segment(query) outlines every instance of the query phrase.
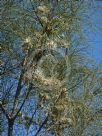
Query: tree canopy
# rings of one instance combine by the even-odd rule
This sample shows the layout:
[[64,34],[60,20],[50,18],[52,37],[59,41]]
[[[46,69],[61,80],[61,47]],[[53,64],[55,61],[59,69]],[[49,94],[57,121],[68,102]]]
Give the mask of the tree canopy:
[[25,135],[30,136],[93,136],[100,135],[99,132],[102,128],[102,71],[101,67],[97,66],[90,54],[91,47],[87,41],[86,33],[86,29],[91,29],[92,25],[89,16],[90,10],[93,6],[92,1],[84,0],[1,0],[2,8],[1,7],[0,37],[1,41],[0,46],[0,134],[3,136],[21,136]]

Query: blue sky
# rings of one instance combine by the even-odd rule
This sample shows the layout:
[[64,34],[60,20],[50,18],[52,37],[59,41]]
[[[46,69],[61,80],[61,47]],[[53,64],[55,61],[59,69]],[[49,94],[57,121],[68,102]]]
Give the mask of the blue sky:
[[90,40],[93,47],[93,56],[96,58],[97,62],[100,62],[98,63],[102,62],[102,1],[97,1],[99,2],[95,3],[96,9],[95,7],[94,11],[95,9],[94,14],[92,18],[93,23],[95,24],[97,29],[94,33],[95,34],[90,34],[89,39]]

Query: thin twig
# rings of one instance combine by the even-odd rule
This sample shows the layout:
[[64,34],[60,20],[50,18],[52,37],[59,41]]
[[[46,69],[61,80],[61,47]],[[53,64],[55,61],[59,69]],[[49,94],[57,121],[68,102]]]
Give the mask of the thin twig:
[[43,127],[47,122],[48,120],[48,115],[43,122],[34,136],[37,136]]

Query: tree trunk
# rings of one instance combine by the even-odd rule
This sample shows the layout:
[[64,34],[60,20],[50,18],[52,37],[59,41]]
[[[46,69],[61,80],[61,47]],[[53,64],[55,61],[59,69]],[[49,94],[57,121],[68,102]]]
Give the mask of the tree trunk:
[[8,136],[13,136],[13,129],[14,121],[12,120],[8,120]]

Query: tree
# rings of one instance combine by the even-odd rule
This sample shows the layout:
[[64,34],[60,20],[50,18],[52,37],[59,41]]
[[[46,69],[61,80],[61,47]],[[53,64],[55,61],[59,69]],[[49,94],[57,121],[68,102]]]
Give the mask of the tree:
[[15,135],[32,135],[36,136],[41,135],[53,135],[57,136],[64,135],[77,135],[75,136],[87,135],[89,128],[94,136],[92,124],[96,124],[101,130],[101,125],[100,121],[102,118],[102,109],[100,108],[98,109],[92,108],[92,102],[96,97],[98,93],[101,95],[102,87],[101,89],[102,80],[100,72],[98,68],[94,64],[90,58],[87,53],[88,47],[84,39],[84,35],[83,31],[86,24],[83,25],[83,20],[87,18],[84,16],[86,9],[92,3],[85,0],[47,0],[42,1],[38,0],[30,0],[26,2],[24,0],[16,1],[8,1],[4,0],[2,3],[1,28],[1,40],[0,51],[1,59],[0,64],[1,68],[0,73],[1,77],[0,84],[1,82],[0,101],[0,120],[1,134],[10,136]]

